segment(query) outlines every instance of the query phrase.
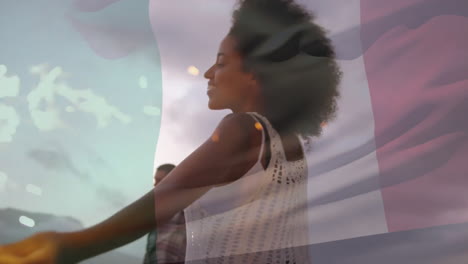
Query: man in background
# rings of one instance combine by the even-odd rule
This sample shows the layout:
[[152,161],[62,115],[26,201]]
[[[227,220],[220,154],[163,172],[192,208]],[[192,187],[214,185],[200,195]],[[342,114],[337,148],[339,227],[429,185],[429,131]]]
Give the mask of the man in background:
[[[186,240],[185,218],[182,210],[181,212],[176,214],[169,222],[153,231],[148,234],[146,251],[143,264],[183,264],[185,260]],[[175,165],[171,164],[163,164],[158,167],[154,176],[154,187],[158,184],[168,175],[171,170],[175,168]]]

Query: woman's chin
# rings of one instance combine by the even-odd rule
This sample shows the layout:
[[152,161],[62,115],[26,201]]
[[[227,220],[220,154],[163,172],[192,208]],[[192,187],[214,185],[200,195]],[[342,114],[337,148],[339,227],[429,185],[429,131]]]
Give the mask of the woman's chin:
[[208,108],[211,110],[220,110],[224,108],[221,108],[215,105],[209,104],[208,103]]
[[208,108],[211,110],[222,110],[227,108],[217,103],[212,100],[209,100],[208,104]]

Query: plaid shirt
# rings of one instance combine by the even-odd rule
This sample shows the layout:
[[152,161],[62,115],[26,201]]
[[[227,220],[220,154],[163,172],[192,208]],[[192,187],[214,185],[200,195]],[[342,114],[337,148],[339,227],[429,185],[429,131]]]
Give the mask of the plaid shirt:
[[146,252],[143,264],[179,264],[184,263],[186,246],[186,236],[185,219],[183,211],[178,213],[166,224],[148,234]]

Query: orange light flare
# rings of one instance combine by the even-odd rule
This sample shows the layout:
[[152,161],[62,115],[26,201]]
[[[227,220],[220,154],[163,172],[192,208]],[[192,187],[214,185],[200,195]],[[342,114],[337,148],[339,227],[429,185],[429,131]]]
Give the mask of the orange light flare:
[[260,131],[263,129],[262,125],[258,122],[255,123],[255,128]]
[[214,142],[219,142],[219,134],[216,130],[211,137],[211,140]]

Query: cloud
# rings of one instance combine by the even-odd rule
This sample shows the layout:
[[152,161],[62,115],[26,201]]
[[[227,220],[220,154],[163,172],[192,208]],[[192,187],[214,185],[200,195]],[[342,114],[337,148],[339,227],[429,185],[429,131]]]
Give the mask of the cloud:
[[0,63],[0,98],[7,97],[15,97],[18,95],[20,87],[20,81],[19,77],[15,75],[16,76],[7,77],[6,75],[7,69],[6,65],[1,65]]
[[[32,149],[26,155],[47,169],[59,172],[68,172],[85,183],[90,184],[89,187],[93,189],[96,196],[111,205],[117,208],[121,208],[127,203],[128,199],[124,193],[120,191],[101,184],[92,183],[92,179],[89,174],[78,169],[77,167],[67,153],[59,149]],[[36,186],[32,192],[36,194],[43,191],[38,191]],[[2,177],[0,173],[0,191],[1,189]]]
[[98,128],[102,128],[107,127],[112,119],[116,119],[122,123],[127,124],[131,122],[131,117],[123,113],[116,107],[110,104],[104,97],[97,95],[89,89],[75,89],[59,79],[64,77],[64,72],[61,67],[55,67],[49,71],[47,65],[42,64],[32,67],[31,72],[36,75],[39,75],[40,80],[37,86],[28,95],[27,99],[29,103],[29,108],[34,124],[42,131],[49,131],[60,127],[63,123],[60,119],[60,114],[55,105],[56,97],[59,96],[68,100],[72,105],[67,107],[67,111],[76,109],[82,112],[92,114],[96,118]]
[[[16,111],[13,107],[0,103],[0,143],[5,142],[11,142],[18,126],[20,122],[20,119]],[[20,80],[18,76],[12,76],[10,77],[6,76],[7,68],[5,65],[0,64],[0,98],[10,97],[14,97],[18,96],[19,91],[20,87]]]
[[146,115],[153,116],[159,116],[161,113],[160,108],[152,106],[145,106],[143,107],[143,111]]
[[76,177],[82,180],[89,180],[89,175],[81,171],[76,167],[67,153],[62,150],[56,149],[33,149],[27,152],[27,156],[41,165],[46,169],[62,172],[64,171],[70,173]]
[[58,111],[54,108],[53,104],[55,100],[55,81],[62,73],[60,66],[47,73],[46,65],[39,65],[32,67],[31,72],[40,75],[40,80],[36,88],[34,89],[28,94],[27,99],[32,120],[36,126],[41,131],[50,131],[60,126],[61,124]]
[[121,208],[126,205],[128,199],[124,193],[118,190],[107,187],[108,186],[101,185],[96,188],[96,195],[100,198],[107,201],[112,205],[118,208]]
[[16,111],[13,107],[2,104],[0,104],[0,143],[9,142],[11,142],[16,131],[20,123],[20,119]]
[[[105,174],[111,174],[112,170],[108,165],[106,161],[101,158],[94,152],[90,150],[85,150],[84,154],[86,155],[87,161],[78,163],[73,161],[72,157],[64,150],[59,146],[54,147],[40,148],[31,149],[26,153],[27,157],[39,164],[45,169],[61,173],[68,173],[80,180],[82,184],[86,184],[88,189],[98,197],[109,204],[118,208],[120,208],[128,202],[128,199],[124,192],[111,188],[99,182],[98,177],[103,176],[99,174],[101,168],[105,169]],[[37,195],[42,195],[42,190],[38,186],[28,185],[27,187],[27,191]],[[0,176],[0,185],[1,183],[1,174]],[[84,171],[83,167],[87,168]]]
[[140,88],[145,89],[148,87],[148,81],[146,77],[144,76],[140,76],[138,83]]
[[43,191],[41,190],[43,189],[38,186],[32,184],[28,184],[26,187],[26,191],[30,193],[38,196],[42,196]]
[[122,123],[127,124],[131,122],[131,117],[123,113],[114,106],[108,103],[106,99],[93,93],[91,90],[77,90],[73,89],[65,84],[57,86],[57,94],[62,96],[72,102],[77,109],[83,112],[93,114],[97,120],[98,126],[99,128],[103,128],[108,126],[111,119],[116,119]]

